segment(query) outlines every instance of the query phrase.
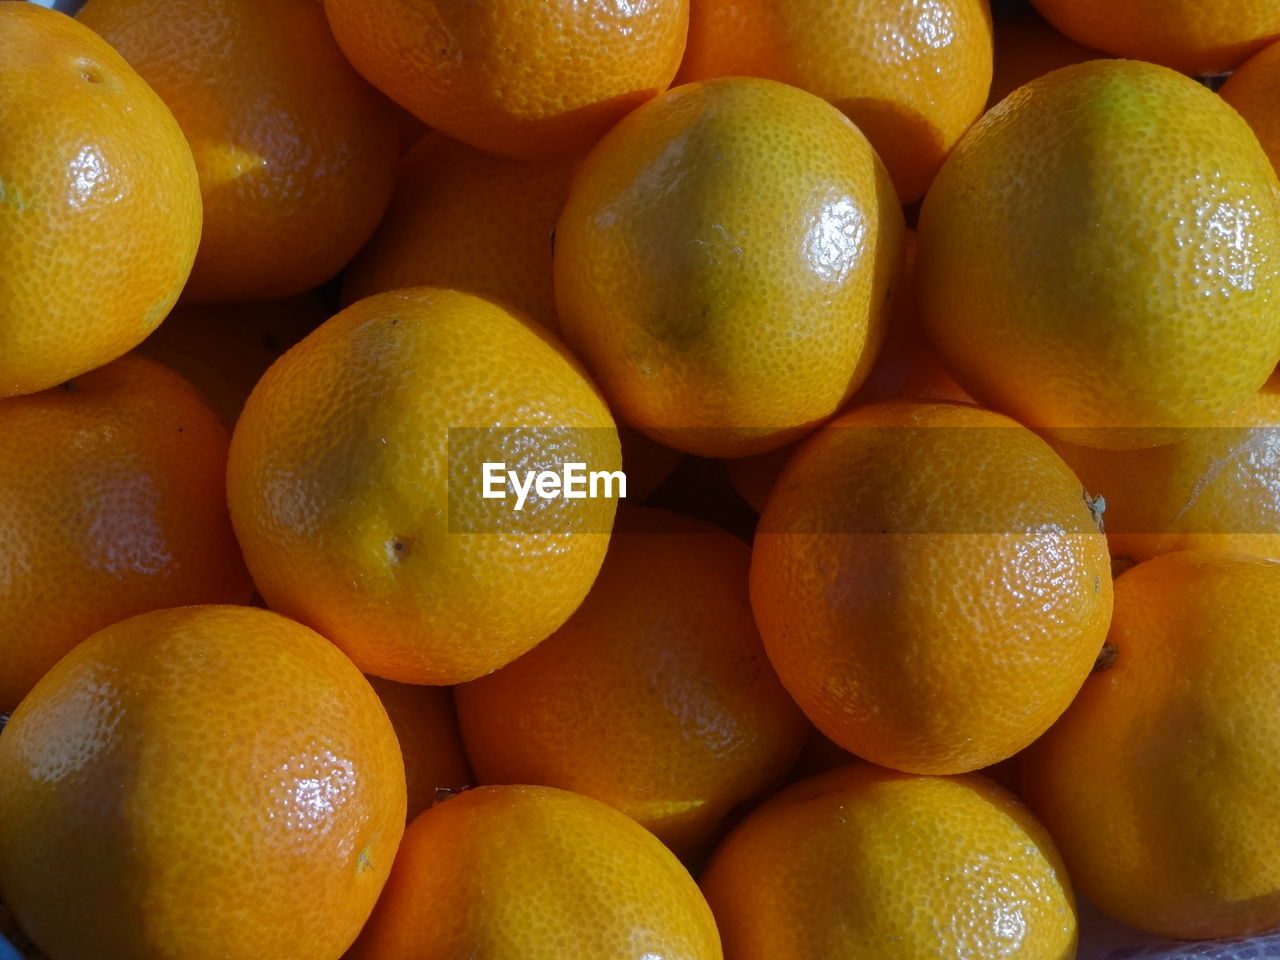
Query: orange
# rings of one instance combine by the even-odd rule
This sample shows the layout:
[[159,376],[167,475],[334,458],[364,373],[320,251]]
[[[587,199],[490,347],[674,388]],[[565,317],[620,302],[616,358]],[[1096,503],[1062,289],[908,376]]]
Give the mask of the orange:
[[388,213],[369,244],[344,274],[343,296],[349,302],[380,292],[410,286],[430,285],[460,290],[491,298],[525,314],[552,330],[557,330],[552,279],[552,254],[555,225],[568,193],[574,162],[569,160],[524,161],[496,157],[435,133],[421,139],[402,161],[398,184]]
[[201,230],[201,201],[190,147],[166,106],[119,55],[93,33],[66,16],[29,3],[8,2],[0,6],[0,251],[0,397],[44,390],[117,358],[145,338],[168,314],[190,272]]
[[652,831],[679,855],[703,850],[731,808],[780,783],[801,749],[809,726],[770,668],[751,614],[748,595],[749,546],[707,523],[659,510],[635,508],[621,516],[604,565],[588,598],[563,627],[527,655],[492,675],[457,688],[459,715],[468,753],[482,783],[540,783],[578,792],[613,805]]
[[1208,89],[1165,68],[1138,62],[1099,60],[1059,69],[1020,88],[981,119],[950,155],[921,209],[915,286],[923,325],[949,372],[976,398],[1034,428],[1072,428],[1077,441],[1112,448],[1177,440],[1178,431],[1211,424],[1234,410],[1268,378],[1280,357],[1280,184],[1247,124]]
[[1029,960],[1068,960],[1076,955],[1076,917],[1070,883],[1050,835],[1015,797],[980,775],[943,778],[911,776],[856,762],[795,784],[749,815],[718,848],[701,881],[722,933],[726,960],[932,960],[939,957],[1017,957]]
[[230,514],[255,583],[270,607],[312,626],[340,646],[363,671],[400,682],[446,684],[474,679],[519,657],[560,626],[585,597],[605,555],[618,489],[597,484],[595,499],[527,498],[522,509],[509,484],[496,487],[506,499],[484,499],[483,463],[503,464],[524,483],[529,471],[562,471],[564,463],[583,463],[591,472],[613,472],[621,467],[617,433],[606,406],[569,356],[546,332],[475,296],[429,288],[412,288],[360,300],[325,323],[274,363],[251,395],[233,433],[228,474]]
[[830,423],[797,450],[771,494],[754,541],[750,598],[766,649],[784,685],[821,732],[858,757],[907,772],[947,774],[971,771],[1007,758],[1033,741],[1061,714],[1086,678],[1104,642],[1113,598],[1106,542],[1079,481],[1042,439],[1005,417],[967,405],[892,401],[855,410]]
[[370,676],[369,681],[384,706],[397,736],[404,762],[408,800],[406,820],[410,821],[437,802],[466,788],[472,781],[459,731],[451,691],[442,688],[402,684]]
[[309,293],[282,300],[232,304],[202,305],[182,305],[176,308],[166,321],[137,348],[138,352],[168,365],[196,385],[229,429],[233,426],[248,396],[264,372],[284,351],[330,315],[318,296]]
[[1192,74],[1211,74],[1229,71],[1271,40],[1280,37],[1280,7],[1270,0],[1149,0],[1116,4],[1107,0],[1031,0],[1041,15],[1069,38],[1121,57],[1150,61]]
[[1266,47],[1240,66],[1219,90],[1220,95],[1243,116],[1258,137],[1274,168],[1280,171],[1280,113],[1275,106],[1280,99],[1280,41]]
[[390,198],[399,151],[397,121],[393,107],[354,72],[334,42],[319,4],[312,0],[88,0],[77,17],[115,47],[170,106],[193,148],[204,202],[204,234],[184,299],[191,302],[269,299],[300,293],[334,276],[370,236]]
[[858,3],[834,3],[829,0],[692,0],[688,46],[680,72],[682,82],[737,75],[765,77],[800,87],[833,103],[856,123],[880,155],[904,204],[921,197],[949,150],[984,109],[992,73],[992,26],[987,0],[934,0],[927,4],[903,3],[898,0],[864,0]]
[[522,960],[561,960],[565,957],[682,960],[720,960],[720,944],[714,921],[695,883],[673,855],[642,827],[602,803],[562,790],[536,786],[490,786],[467,791],[418,816],[406,832],[386,890],[348,960],[386,960],[396,958],[518,957]]
[[253,592],[227,517],[224,480],[228,440],[226,430],[190,384],[157,362],[128,355],[51,391],[0,400],[0,541],[5,559],[0,568],[0,713],[9,712],[54,663],[88,635],[123,618],[162,607],[203,602],[246,602]]
[[742,456],[782,446],[835,412],[863,380],[882,338],[884,305],[901,258],[903,219],[884,169],[864,137],[838,110],[806,92],[764,79],[730,78],[681,86],[628,115],[587,156],[575,179],[556,233],[555,280],[561,325],[567,341],[592,370],[620,418],[668,446],[705,456]]
[[406,787],[395,735],[376,696],[354,666],[321,636],[274,613],[246,607],[198,606],[152,612],[112,625],[79,645],[42,680],[13,715],[0,740],[0,894],[30,937],[47,953],[62,960],[250,960],[265,957],[335,960],[356,936],[388,876],[403,827]]
[[1056,69],[1089,60],[1107,58],[1105,54],[1061,34],[1033,12],[1029,10],[998,18],[994,21],[994,65],[988,105],[993,106],[1021,86]]
[[1078,889],[1101,909],[1127,923],[1167,936],[1199,938],[1245,935],[1280,925],[1280,838],[1274,804],[1280,782],[1280,719],[1274,704],[1280,685],[1280,562],[1218,553],[1178,552],[1141,563],[1117,579],[1115,616],[1109,640],[1115,654],[1108,669],[1093,674],[1061,721],[1021,759],[1023,793],[1056,838]]
[[1105,527],[1112,554],[1137,561],[1178,550],[1203,549],[1248,553],[1280,558],[1280,376],[1276,375],[1236,413],[1212,427],[1201,428],[1177,443],[1144,449],[1116,451],[1092,449],[1065,442],[1054,445],[1091,493],[1106,499]]
[[512,156],[565,156],[583,151],[629,111],[666,88],[674,76],[685,48],[689,0],[647,0],[643,3],[617,3],[610,0],[460,0],[325,0],[324,7],[339,44],[355,67],[376,86],[431,127],[487,151]]

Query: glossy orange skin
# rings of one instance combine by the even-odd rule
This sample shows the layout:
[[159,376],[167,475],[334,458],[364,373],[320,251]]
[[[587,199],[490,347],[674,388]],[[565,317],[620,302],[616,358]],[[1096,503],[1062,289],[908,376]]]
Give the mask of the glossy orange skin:
[[384,895],[360,938],[345,960],[384,960],[395,957],[442,960],[464,957],[519,957],[523,960],[561,960],[568,956],[617,960],[721,960],[720,942],[712,916],[696,884],[674,856],[643,828],[603,803],[562,790],[538,786],[488,786],[471,789],[419,815],[406,832]]
[[394,732],[377,698],[354,666],[322,636],[273,613],[248,607],[198,606],[156,611],[123,621],[93,635],[58,664],[14,713],[0,739],[0,895],[41,950],[62,960],[247,960],[265,957],[336,960],[359,931],[390,871],[405,817],[404,776]]
[[1069,960],[1076,955],[1076,918],[1070,882],[1049,833],[1014,796],[979,774],[946,778],[911,776],[856,762],[794,784],[749,815],[720,845],[703,875],[702,885],[723,936],[726,960],[930,960],[937,957],[1018,957],[1030,960]]
[[988,106],[994,106],[1020,86],[1056,69],[1089,60],[1107,58],[1107,54],[1064,36],[1031,10],[1023,13],[1001,17],[994,22],[994,64]]
[[794,85],[822,97],[841,109],[865,133],[884,163],[904,204],[920,199],[953,144],[983,111],[992,74],[992,25],[987,0],[941,0],[927,4],[902,3],[897,0],[864,0],[855,4],[823,0],[692,0],[688,47],[679,75],[680,83],[724,76],[759,76]]
[[496,299],[553,331],[557,330],[552,277],[552,254],[556,221],[567,197],[575,162],[567,159],[519,160],[494,156],[434,132],[421,139],[402,160],[395,194],[385,218],[367,246],[343,274],[343,299],[349,303],[372,294],[403,287],[427,285],[454,289]]
[[575,500],[532,498],[523,513],[514,512],[513,498],[483,499],[482,463],[499,461],[518,471],[559,470],[564,462],[584,462],[592,472],[620,469],[618,434],[607,407],[571,356],[544,329],[474,295],[431,288],[411,288],[367,297],[328,320],[271,366],[250,397],[233,433],[228,468],[228,499],[233,523],[255,583],[270,607],[316,628],[347,652],[364,672],[407,683],[450,684],[475,679],[517,658],[560,627],[585,597],[605,556],[617,495]]
[[1115,56],[1154,62],[1191,74],[1212,74],[1230,71],[1270,41],[1280,37],[1280,9],[1270,0],[1216,0],[1212,4],[1194,0],[1137,0],[1118,4],[1105,0],[1031,0],[1039,13],[1065,35]]
[[1280,172],[1280,112],[1275,107],[1280,98],[1280,40],[1264,48],[1236,69],[1218,91],[1222,98],[1240,113],[1250,125],[1275,168]]
[[482,783],[542,783],[592,796],[633,817],[681,856],[704,849],[730,809],[780,782],[798,754],[809,726],[771,670],[753,620],[747,590],[750,548],[739,539],[707,523],[664,511],[634,508],[621,516],[603,568],[585,602],[567,623],[534,650],[498,672],[457,688],[459,715],[469,756]]
[[1174,551],[1194,549],[1244,553],[1280,558],[1280,374],[1275,376],[1231,416],[1213,426],[1194,431],[1177,443],[1137,450],[1099,450],[1059,441],[1054,447],[1078,475],[1091,494],[1106,498],[1105,527],[1112,554],[1137,562]]
[[139,345],[136,352],[166,364],[195,384],[228,428],[233,427],[252,389],[271,364],[291,346],[326,319],[330,312],[318,296],[309,293],[281,300],[232,304],[179,305],[156,331]]
[[768,80],[734,77],[684,85],[633,112],[609,132],[582,163],[556,230],[555,292],[564,338],[593,372],[619,418],[668,446],[703,456],[744,456],[783,446],[834,413],[863,381],[883,335],[885,304],[901,260],[903,217],[884,169],[865,138],[839,111],[809,93]]
[[468,0],[325,0],[324,7],[336,38],[353,65],[373,84],[431,127],[489,152],[518,157],[566,156],[581,153],[628,112],[666,88],[674,77],[684,50],[688,23],[688,0],[651,0],[642,4],[620,4],[605,0],[491,0],[481,5]]
[[227,517],[224,482],[228,433],[195,389],[177,374],[151,360],[129,355],[50,391],[0,400],[0,538],[6,558],[0,572],[0,713],[10,711],[55,662],[88,635],[119,620],[157,608],[203,602],[247,602],[253,591]]
[[316,0],[88,0],[77,17],[111,43],[167,103],[193,147],[204,203],[204,230],[194,268],[183,298],[188,302],[270,299],[302,293],[335,275],[372,233],[391,195],[399,150],[394,107],[360,78],[341,55]]
[[1077,479],[1041,438],[1005,417],[969,405],[891,401],[854,410],[827,425],[797,450],[769,499],[754,540],[750,598],[766,649],[784,685],[821,732],[855,755],[901,771],[943,774],[973,771],[1011,756],[1038,737],[1064,711],[1092,667],[1105,638],[1112,600],[1108,550]]
[[1188,551],[1163,555],[1132,568],[1117,579],[1115,616],[1108,642],[1117,648],[1110,668],[1092,675],[1063,718],[1020,761],[1023,795],[1054,834],[1079,890],[1100,909],[1127,923],[1161,935],[1195,939],[1253,934],[1280,925],[1280,839],[1274,810],[1280,774],[1280,717],[1274,707],[1280,687],[1280,561],[1212,552]]
[[406,822],[412,821],[417,815],[453,793],[463,790],[473,782],[460,735],[452,695],[449,689],[397,683],[377,677],[367,677],[381,701],[394,728],[404,761],[407,795]]
[[1037,429],[1074,431],[1075,442],[1119,449],[1174,441],[1182,430],[1209,425],[1229,414],[1262,386],[1280,359],[1280,183],[1246,123],[1207,88],[1166,68],[1134,61],[1099,60],[1062,68],[1023,86],[977,122],[947,159],[921,209],[915,286],[922,324],[946,368],[976,399]]
[[31,3],[0,3],[0,251],[0,397],[42,391],[111,361],[135,346],[161,322],[177,299],[191,269],[201,231],[201,201],[190,147],[166,106],[120,56],[91,31],[67,17]]

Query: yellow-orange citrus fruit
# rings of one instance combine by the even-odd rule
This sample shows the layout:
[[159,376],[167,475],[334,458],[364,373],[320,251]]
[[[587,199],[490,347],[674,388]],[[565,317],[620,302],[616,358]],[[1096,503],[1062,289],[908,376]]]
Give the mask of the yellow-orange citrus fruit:
[[851,411],[822,429],[796,451],[770,497],[753,544],[751,601],[768,654],[784,684],[821,732],[856,755],[901,771],[946,774],[972,771],[1009,757],[1039,736],[1065,709],[1091,669],[1105,638],[1113,598],[1106,542],[1078,479],[1041,438],[1007,418],[969,405],[891,401]]
[[921,209],[915,286],[922,322],[947,369],[974,397],[1032,427],[1093,429],[1090,446],[1134,446],[1176,439],[1178,429],[1209,425],[1235,409],[1268,378],[1280,357],[1280,183],[1247,124],[1208,89],[1163,67],[1131,61],[1099,60],[1062,68],[1024,86],[982,117],[950,155]]
[[659,841],[627,817],[600,802],[562,790],[537,786],[489,786],[469,790],[421,814],[407,829],[386,890],[348,960],[388,960],[394,958],[519,957],[523,960],[562,960],[569,956],[618,960],[720,960],[720,942],[711,913],[692,878]]
[[1212,74],[1231,70],[1268,42],[1280,37],[1280,8],[1271,0],[1147,0],[1115,4],[1106,0],[1030,0],[1040,14],[1064,34],[1080,42],[1121,57],[1149,61],[1192,74]]
[[605,563],[587,600],[562,628],[528,654],[494,674],[457,688],[459,717],[468,754],[481,783],[542,783],[592,796],[630,815],[682,856],[704,849],[731,808],[780,783],[800,751],[809,726],[770,668],[751,613],[748,595],[749,547],[739,539],[707,523],[663,511],[636,508],[620,516]]
[[922,196],[948,151],[983,110],[992,74],[992,26],[987,0],[937,0],[923,5],[896,0],[864,0],[858,3],[832,3],[827,0],[691,0],[688,46],[678,79],[688,81],[738,75],[765,77],[803,88],[833,103],[855,122],[880,155],[903,202],[912,202]]
[[282,300],[231,304],[179,305],[158,329],[137,347],[138,352],[168,365],[194,384],[228,427],[232,427],[257,381],[280,355],[330,315],[322,300],[311,292]]
[[567,195],[575,162],[566,159],[520,160],[494,156],[438,134],[430,134],[418,142],[402,160],[398,184],[386,216],[368,245],[344,273],[343,296],[349,302],[386,290],[425,285],[455,289],[498,300],[553,330],[557,329],[552,278],[553,231]]
[[529,497],[521,502],[509,484],[496,486],[506,499],[485,498],[484,463],[500,463],[524,482],[529,471],[561,473],[564,463],[584,463],[592,473],[620,470],[619,440],[607,407],[567,353],[542,330],[484,299],[454,291],[412,288],[367,297],[327,321],[273,364],[249,398],[232,437],[227,487],[232,519],[256,586],[271,607],[317,629],[341,647],[366,672],[401,682],[443,684],[472,680],[515,659],[557,629],[585,597],[605,555],[618,489],[596,484],[596,498]]
[[132,615],[179,604],[248,601],[253,591],[230,526],[225,503],[226,430],[189,382],[156,362],[128,355],[52,390],[0,400],[0,571],[0,713],[9,712],[55,662],[93,632]]
[[1105,527],[1112,554],[1136,561],[1179,550],[1202,549],[1246,553],[1280,558],[1280,373],[1235,413],[1214,426],[1197,429],[1177,443],[1137,450],[1100,450],[1060,441],[1053,445],[1093,495],[1106,498]]
[[577,173],[556,233],[555,291],[564,335],[596,376],[620,418],[665,444],[704,456],[746,455],[782,446],[836,411],[864,379],[882,336],[884,306],[901,259],[903,220],[886,173],[867,141],[839,111],[811,94],[767,79],[728,78],[681,86],[625,117],[588,155]]
[[376,86],[431,127],[487,151],[512,156],[566,156],[585,150],[622,116],[667,87],[676,73],[685,47],[689,0],[647,0],[643,3],[618,3],[613,0],[488,0],[480,5],[469,0],[325,0],[324,7],[338,42],[355,67]]
[[0,397],[47,389],[117,358],[145,338],[166,317],[188,277],[201,233],[201,200],[191,151],[170,111],[129,65],[93,32],[66,16],[29,3],[0,3],[0,260]]
[[403,756],[407,793],[406,819],[410,821],[423,811],[450,795],[466,788],[472,780],[460,735],[451,692],[445,688],[402,684],[376,677],[368,677],[369,682],[381,700],[395,731]]
[[320,6],[312,0],[88,0],[77,17],[115,47],[167,103],[193,147],[204,203],[204,231],[184,301],[226,301],[268,299],[300,293],[334,276],[370,236],[391,196],[399,147],[394,108],[354,72],[333,40]]
[[1014,796],[979,774],[944,778],[907,775],[856,762],[795,784],[752,813],[721,843],[703,876],[702,885],[721,931],[726,960],[932,960],[939,957],[1017,957],[1029,960],[1069,960],[1076,955],[1076,915],[1069,881],[1049,833]]
[[1280,561],[1189,550],[1161,556],[1134,567],[1117,579],[1111,666],[1090,676],[1076,701],[1051,731],[1020,759],[1023,794],[1056,838],[1077,888],[1101,909],[1129,924],[1168,936],[1199,938],[1245,935],[1280,925],[1280,833],[1274,811],[1280,779],[1280,716],[1274,706],[1280,686]]
[[1219,90],[1220,95],[1245,118],[1256,135],[1275,168],[1280,171],[1280,111],[1275,107],[1280,100],[1280,42],[1275,42],[1263,49],[1239,67]]
[[998,18],[994,21],[994,63],[988,106],[994,106],[1019,87],[1037,78],[1062,67],[1095,59],[1107,58],[1107,54],[1080,43],[1060,33],[1030,10]]
[[109,626],[82,643],[45,676],[11,718],[0,740],[0,894],[35,943],[57,960],[250,960],[266,957],[335,960],[356,936],[387,878],[403,828],[406,787],[395,735],[379,700],[355,667],[325,638],[272,612],[246,607],[200,606],[155,611]]

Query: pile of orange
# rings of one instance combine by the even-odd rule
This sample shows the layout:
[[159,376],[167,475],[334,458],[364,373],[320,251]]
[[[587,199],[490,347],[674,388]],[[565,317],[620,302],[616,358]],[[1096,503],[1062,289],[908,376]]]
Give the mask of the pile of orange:
[[0,0],[0,959],[11,941],[31,960],[931,960],[940,956],[1069,960],[1082,939],[1077,897],[1118,921],[1115,944],[1256,936],[1280,925],[1280,2],[915,0]]

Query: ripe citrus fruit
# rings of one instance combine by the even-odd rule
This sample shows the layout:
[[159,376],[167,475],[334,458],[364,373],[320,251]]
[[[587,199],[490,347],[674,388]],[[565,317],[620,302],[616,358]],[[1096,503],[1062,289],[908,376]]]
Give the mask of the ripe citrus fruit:
[[1199,0],[1163,0],[1159,3],[1114,3],[1107,0],[1031,0],[1039,12],[1061,32],[1085,44],[1118,56],[1161,64],[1190,74],[1212,74],[1231,70],[1272,39],[1280,38],[1280,8],[1271,0],[1216,0],[1210,4]]
[[1089,672],[1105,639],[1112,598],[1108,551],[1079,481],[1042,439],[1005,417],[967,405],[892,401],[854,410],[826,426],[797,450],[770,496],[755,539],[751,573],[751,601],[766,649],[783,683],[819,730],[857,756],[909,773],[969,772],[1010,756],[1038,737],[1065,709]]
[[155,361],[128,355],[52,390],[0,400],[0,540],[5,558],[0,564],[0,713],[9,712],[55,662],[91,633],[126,617],[163,607],[204,602],[247,602],[253,592],[225,511],[226,430],[191,385]]
[[873,957],[900,960],[931,960],[938,957],[1017,957],[1029,960],[1065,960],[1076,955],[1076,917],[1070,883],[1048,832],[1014,796],[980,775],[942,778],[909,776],[857,762],[794,784],[748,816],[720,845],[703,876],[702,885],[722,933],[726,960],[860,960]]
[[1078,889],[1100,908],[1127,923],[1167,936],[1198,938],[1243,935],[1280,925],[1280,835],[1274,810],[1280,778],[1280,717],[1274,706],[1280,683],[1280,562],[1196,551],[1168,554],[1136,566],[1117,579],[1115,615],[1109,639],[1115,654],[1110,667],[1091,676],[1068,712],[1021,760],[1022,792],[1056,838]]
[[403,827],[406,788],[396,738],[378,699],[355,667],[322,637],[271,612],[244,607],[206,606],[154,611],[108,627],[79,645],[42,680],[13,715],[0,740],[0,893],[32,940],[57,960],[246,960],[265,957],[335,960],[354,939],[387,878]]
[[1256,135],[1276,170],[1280,170],[1280,111],[1276,111],[1276,103],[1280,101],[1280,42],[1276,42],[1260,51],[1239,67],[1219,90],[1220,95],[1245,118]]
[[992,26],[987,0],[936,0],[927,4],[902,3],[898,0],[865,0],[859,3],[833,4],[824,0],[692,0],[688,46],[679,76],[683,82],[738,75],[765,77],[803,88],[833,103],[857,124],[881,157],[904,204],[920,198],[951,147],[981,113],[987,98],[992,69]]
[[997,18],[994,23],[994,62],[988,105],[993,106],[1024,84],[1059,68],[1096,59],[1105,59],[1107,55],[1061,34],[1032,11],[1028,10]]
[[383,960],[394,957],[519,957],[523,960],[562,960],[566,957],[683,960],[720,960],[720,945],[713,918],[694,881],[676,859],[655,838],[624,815],[599,802],[563,790],[534,786],[489,786],[466,791],[419,816],[407,829],[383,897],[347,960]]
[[1178,550],[1203,549],[1247,553],[1280,558],[1280,377],[1278,373],[1234,414],[1214,426],[1198,429],[1177,443],[1138,450],[1099,450],[1057,441],[1055,447],[1091,493],[1106,498],[1105,527],[1112,554],[1137,561]]
[[494,674],[457,688],[459,716],[468,753],[482,783],[539,783],[572,790],[613,805],[648,828],[680,855],[701,851],[733,807],[780,783],[803,745],[809,726],[774,675],[754,624],[748,598],[749,547],[739,539],[707,523],[664,511],[636,508],[620,516],[605,563],[587,600],[562,628],[528,654]]
[[115,359],[145,338],[168,314],[190,272],[201,230],[201,201],[190,147],[166,106],[112,48],[75,20],[30,3],[0,3],[0,251],[0,397],[47,389]]
[[568,355],[545,332],[484,299],[453,291],[414,287],[361,300],[325,323],[277,361],[250,396],[232,437],[228,479],[230,514],[255,583],[270,607],[314,627],[339,645],[366,672],[401,682],[443,684],[471,680],[510,662],[560,627],[585,596],[605,555],[616,495],[572,500],[531,497],[518,512],[514,492],[505,499],[485,499],[482,469],[485,462],[505,464],[501,471],[559,471],[566,462],[586,463],[591,471],[617,471],[621,465],[617,433],[605,404]]
[[916,289],[922,321],[946,368],[977,398],[1035,428],[1092,428],[1091,446],[1134,446],[1176,439],[1176,430],[1208,425],[1233,411],[1268,378],[1280,357],[1280,184],[1247,124],[1208,89],[1165,68],[1138,62],[1099,60],[1060,69],[1020,88],[975,125],[946,161],[921,209]]
[[590,367],[621,418],[665,444],[704,456],[745,455],[779,447],[835,412],[863,380],[882,337],[883,309],[901,258],[903,219],[884,169],[864,137],[839,111],[808,93],[767,79],[729,78],[682,86],[631,113],[582,162],[556,233],[555,280],[561,325],[567,340]]
[[195,384],[229,429],[233,426],[245,402],[260,377],[283,352],[326,319],[330,313],[318,296],[308,293],[281,300],[231,304],[181,305],[137,348],[138,352],[168,365]]
[[565,156],[583,151],[631,109],[665,89],[674,77],[684,50],[688,19],[688,0],[647,0],[643,3],[618,3],[613,0],[493,0],[479,5],[469,0],[325,0],[324,6],[338,42],[357,69],[376,86],[431,127],[485,150],[512,156]]
[[395,115],[391,104],[365,83],[346,62],[331,35],[319,4],[310,0],[88,0],[77,17],[115,47],[170,106],[193,148],[204,201],[204,230],[185,301],[269,299],[303,292],[336,274],[372,233],[391,194],[399,149]]
[[451,692],[444,688],[402,684],[376,677],[369,677],[369,682],[381,700],[395,731],[403,755],[408,800],[406,818],[410,820],[450,794],[465,789],[472,780],[460,735]]
[[553,230],[568,193],[574,161],[561,159],[534,161],[496,157],[438,134],[430,134],[418,142],[402,161],[397,188],[386,217],[368,245],[344,274],[343,296],[349,302],[380,292],[411,286],[440,286],[492,298],[524,313],[552,331],[557,329],[552,278]]

